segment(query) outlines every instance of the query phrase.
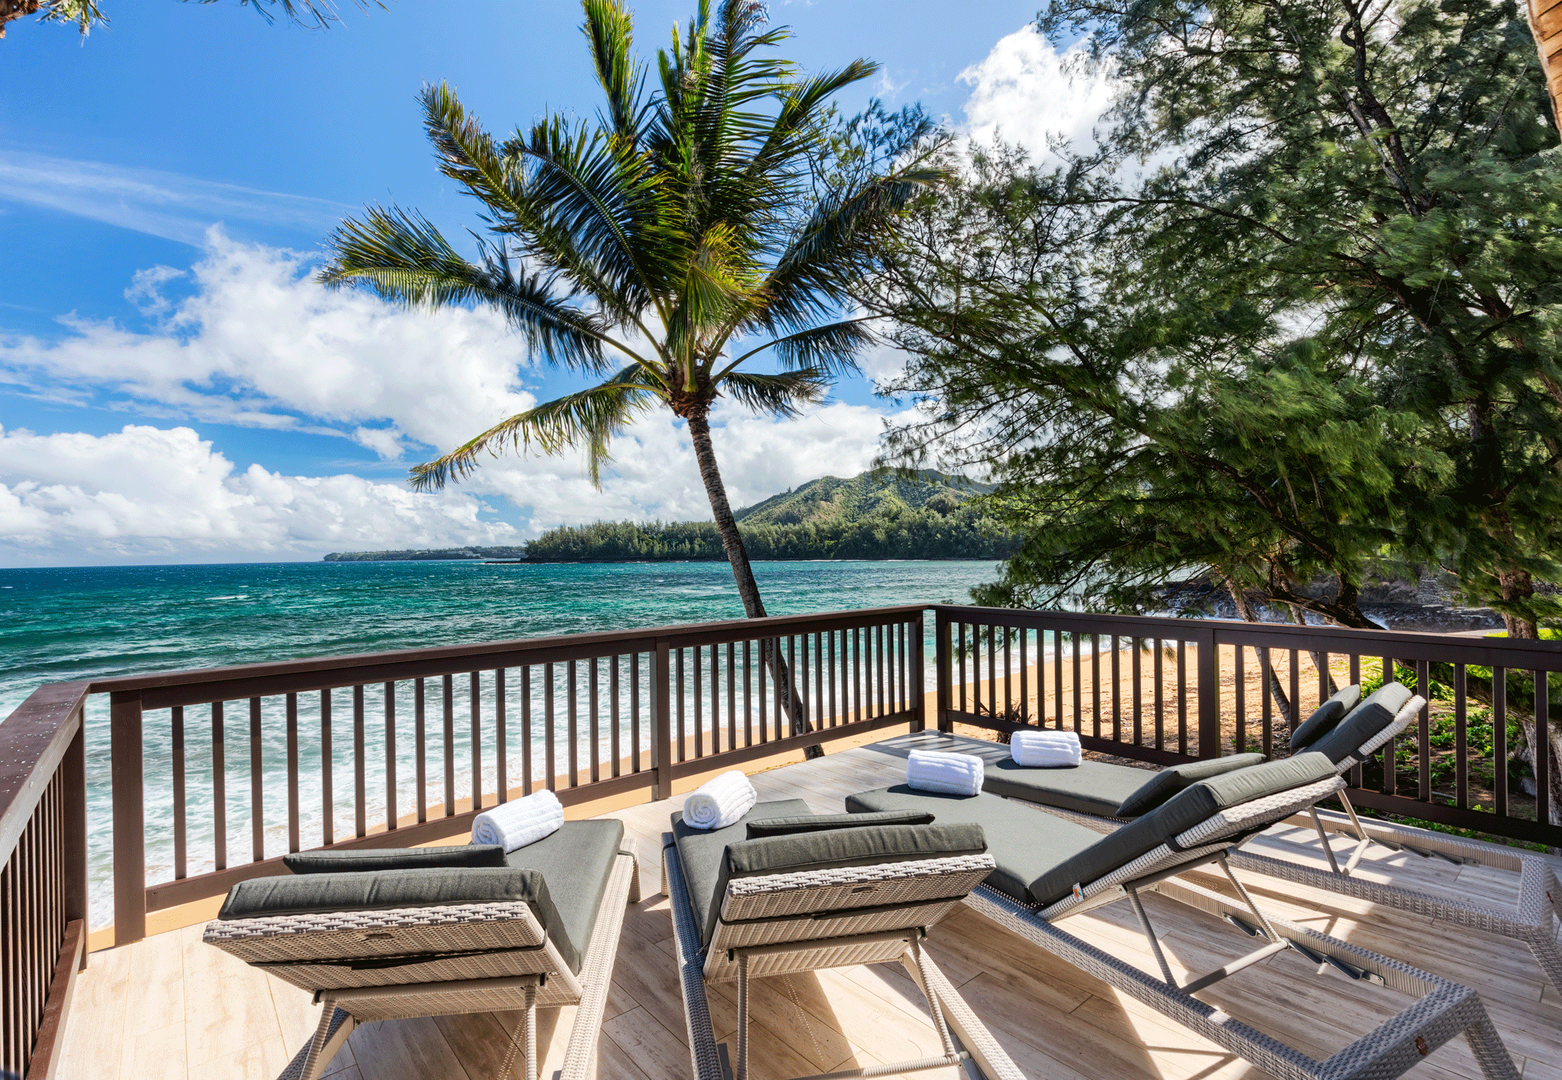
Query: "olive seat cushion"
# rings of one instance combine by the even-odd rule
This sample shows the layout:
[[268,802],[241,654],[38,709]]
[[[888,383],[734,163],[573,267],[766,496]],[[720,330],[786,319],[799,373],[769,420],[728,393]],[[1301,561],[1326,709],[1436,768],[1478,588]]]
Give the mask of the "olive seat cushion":
[[[578,974],[623,836],[622,821],[604,819],[568,822],[548,837],[504,855],[502,865],[494,866],[492,850],[469,851],[478,845],[452,845],[449,853],[436,848],[408,849],[400,854],[400,868],[391,853],[380,851],[372,859],[357,852],[313,852],[305,873],[248,880],[233,886],[218,916],[222,920],[298,914],[497,902],[525,901],[571,970]],[[344,867],[340,872],[322,871],[321,865],[332,860]],[[367,863],[386,868],[362,870]]]
[[849,812],[927,809],[942,823],[981,824],[997,868],[984,883],[1018,900],[1044,906],[1068,896],[1075,885],[1086,885],[1150,852],[1225,809],[1336,776],[1332,762],[1322,754],[1308,753],[1278,761],[1266,762],[1198,780],[1155,809],[1105,836],[1090,828],[984,791],[974,796],[957,796],[916,791],[903,784],[849,796],[845,804]]
[[734,879],[984,853],[987,847],[981,827],[970,824],[929,822],[926,812],[892,813],[864,818],[860,815],[814,815],[800,799],[758,803],[732,826],[715,830],[698,830],[687,825],[677,811],[672,816],[673,833],[703,944],[708,945],[715,935],[728,882]]
[[1136,817],[1153,809],[1196,781],[1263,762],[1262,754],[1242,754],[1181,764],[1158,770],[1148,770],[1126,765],[1087,760],[1074,767],[1037,768],[1020,766],[1010,759],[987,764],[982,791],[1100,817]]
[[[1396,716],[1414,695],[1410,689],[1397,682],[1390,682],[1362,701],[1336,724],[1304,747],[1307,751],[1325,754],[1335,765],[1358,755],[1361,747],[1392,724]],[[1299,728],[1298,735],[1304,734]]]

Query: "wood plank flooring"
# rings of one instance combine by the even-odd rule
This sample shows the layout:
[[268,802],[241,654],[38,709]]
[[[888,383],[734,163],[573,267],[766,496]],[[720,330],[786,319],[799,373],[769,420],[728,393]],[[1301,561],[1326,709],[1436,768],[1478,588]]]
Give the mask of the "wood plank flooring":
[[[311,1033],[319,1011],[304,994],[202,943],[199,924],[91,955],[71,1015],[58,1076],[70,1080],[271,1080]],[[929,952],[1026,1074],[1039,1080],[1211,1080],[1266,1075],[961,907],[930,935]],[[1245,880],[1279,914],[1477,988],[1526,1080],[1562,1080],[1562,998],[1543,980],[1528,951],[1512,941],[1438,925],[1419,917],[1249,874]],[[755,984],[753,1061],[756,1080],[867,1066],[933,1052],[937,1042],[918,991],[899,967],[872,966],[772,979]],[[628,910],[600,1047],[598,1075],[606,1080],[671,1080],[691,1073],[666,900],[660,893],[660,839],[675,803],[664,801],[616,811],[640,850],[644,901]],[[1239,1019],[1322,1057],[1403,1007],[1407,999],[1380,988],[1360,987],[1284,953],[1208,992],[1205,998]],[[516,1016],[499,1013],[372,1024],[361,1027],[329,1067],[335,1080],[486,1080],[500,1077]],[[818,812],[839,812],[846,794],[902,780],[907,746],[923,736],[904,736],[753,776],[762,799],[803,798]],[[1174,970],[1206,969],[1245,950],[1246,941],[1223,924],[1152,895],[1148,905]],[[1513,877],[1476,867],[1458,868],[1376,848],[1361,871],[1432,890],[1506,901]],[[1153,971],[1155,964],[1126,905],[1114,905],[1069,921],[1070,930]],[[1463,1041],[1440,1048],[1408,1075],[1426,1080],[1480,1076]],[[573,1010],[540,1013],[539,1046],[546,1078],[559,1069]],[[1254,842],[1257,849],[1292,858],[1318,858],[1298,831],[1279,827]],[[729,1039],[736,1029],[736,989],[717,986],[709,993],[718,1039]],[[957,1080],[954,1069],[916,1075]],[[521,1080],[518,1062],[503,1080]]]

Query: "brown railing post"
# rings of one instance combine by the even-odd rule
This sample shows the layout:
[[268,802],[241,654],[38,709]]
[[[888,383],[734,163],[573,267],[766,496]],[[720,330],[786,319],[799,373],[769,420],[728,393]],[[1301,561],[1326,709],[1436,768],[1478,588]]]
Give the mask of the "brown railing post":
[[[78,708],[77,727],[62,762],[63,800],[62,835],[63,913],[66,923],[81,920],[85,924],[88,900],[86,793],[85,772],[85,724]],[[85,969],[87,953],[82,949],[81,968]]]
[[670,648],[666,639],[658,639],[656,644],[651,675],[652,735],[652,767],[654,774],[652,801],[668,798],[672,796],[673,759],[670,708]]
[[924,613],[918,612],[910,624],[911,629],[910,654],[910,671],[912,698],[912,709],[915,715],[909,727],[912,732],[925,731],[927,716],[924,667],[924,644],[923,640],[924,620]]
[[952,659],[950,653],[949,628],[949,616],[943,610],[935,611],[935,641],[937,729],[941,732],[953,732],[952,721],[950,716],[952,687]]
[[1198,745],[1197,754],[1198,758],[1216,758],[1222,755],[1222,739],[1220,713],[1220,681],[1216,631],[1212,628],[1202,628],[1196,640],[1198,653],[1197,660]]
[[118,947],[140,940],[145,936],[146,897],[142,721],[142,694],[138,691],[121,691],[111,694],[112,819],[115,916],[115,942]]

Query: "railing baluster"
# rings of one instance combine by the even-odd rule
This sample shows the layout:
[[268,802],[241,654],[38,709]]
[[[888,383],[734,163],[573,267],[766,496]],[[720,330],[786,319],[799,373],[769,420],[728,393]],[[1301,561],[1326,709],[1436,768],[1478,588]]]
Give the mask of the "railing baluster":
[[640,724],[640,697],[639,652],[630,654],[630,731],[631,753],[633,760],[633,772],[642,772]]
[[445,817],[453,816],[456,812],[455,801],[455,756],[454,733],[454,674],[445,674],[442,679],[443,699],[443,750],[444,784],[443,800]]
[[[176,880],[183,880],[187,875],[186,760],[184,721],[184,706],[174,706],[171,710],[174,834],[174,875]],[[293,791],[296,796],[296,779]],[[296,708],[293,716],[296,722]]]
[[556,748],[555,685],[554,664],[548,663],[544,665],[544,743],[546,775],[544,779],[546,788],[553,791],[556,787]]
[[392,831],[398,828],[396,752],[396,728],[395,683],[388,680],[384,685],[385,769],[386,804],[386,831]]
[[1186,665],[1186,641],[1180,638],[1177,642],[1176,664],[1177,668],[1177,711],[1178,733],[1178,754],[1187,755],[1187,688]]
[[753,720],[751,683],[752,677],[752,642],[746,637],[743,642],[743,661],[744,743],[745,747],[753,745]]
[[577,662],[573,658],[567,662],[567,741],[568,787],[572,788],[579,785],[579,764],[578,743],[579,739],[578,716],[578,695]]
[[523,663],[520,668],[521,677],[520,696],[522,715],[522,796],[531,794],[533,789],[533,747],[531,665]]
[[[720,749],[720,733],[721,729],[720,718],[720,645],[713,643],[710,647],[710,728],[712,753],[717,753]],[[733,748],[729,742],[727,749]]]
[[334,809],[332,779],[332,691],[327,689],[320,692],[321,754],[322,784],[322,842],[326,847],[334,843]]
[[1294,732],[1304,719],[1301,714],[1299,653],[1297,649],[1289,649],[1290,659],[1289,686],[1290,714],[1288,718],[1288,735]]
[[1234,647],[1235,720],[1233,753],[1242,754],[1247,752],[1246,712],[1246,703],[1245,646],[1237,643]]
[[1092,709],[1092,734],[1096,739],[1101,737],[1101,721],[1102,717],[1101,702],[1101,668],[1100,661],[1101,635],[1095,632],[1091,636],[1092,653],[1091,660]]
[[1152,661],[1154,725],[1155,740],[1154,745],[1157,750],[1164,750],[1164,690],[1163,667],[1163,639],[1157,637],[1154,641],[1154,651]]
[[426,749],[426,690],[425,679],[420,677],[415,680],[414,688],[415,736],[415,769],[417,820],[420,824],[427,821],[427,796],[426,792],[427,778]]
[[594,656],[589,661],[589,675],[588,706],[590,717],[589,725],[590,735],[590,774],[592,782],[600,780],[600,700],[598,658]]
[[1455,720],[1455,805],[1462,809],[1468,807],[1468,767],[1466,677],[1466,665],[1461,663],[1454,665]]
[[469,717],[470,739],[469,744],[471,767],[471,808],[479,811],[482,807],[483,773],[481,751],[481,691],[480,672],[472,671],[468,673],[469,679]]
[[737,715],[736,698],[737,694],[736,675],[736,643],[728,640],[726,647],[727,722],[728,726],[728,746],[730,750],[737,747]]
[[[702,694],[702,647],[697,645],[692,649],[691,668],[693,695],[693,709],[695,756],[696,760],[704,756],[704,744]],[[682,668],[680,664],[679,674],[680,678],[680,696],[682,693]]]
[[250,697],[249,702],[251,828],[252,834],[252,862],[264,861],[263,764],[262,721],[261,697]]
[[611,775],[616,778],[621,775],[621,745],[620,736],[621,718],[620,695],[620,671],[622,656],[615,653],[611,658],[610,687],[609,685],[611,730],[610,749],[612,758]]
[[1064,658],[1064,631],[1060,628],[1054,632],[1054,654],[1053,658],[1054,678],[1054,686],[1056,697],[1056,705],[1057,727],[1059,731],[1064,729],[1065,696],[1063,686]]
[[[774,737],[781,740],[787,733],[783,720],[783,694],[790,691],[790,669],[784,677],[777,671],[772,679],[772,717]],[[769,655],[776,659],[778,668],[783,663],[781,642],[780,637],[767,639],[767,644],[770,651]]]
[[[286,716],[286,778],[288,813],[288,852],[300,851],[299,757],[298,722],[298,701],[296,693],[288,693],[285,698]],[[176,812],[179,817],[183,817],[183,809],[181,804]],[[182,803],[182,781],[177,799]],[[182,852],[178,857],[178,863],[183,864]],[[182,840],[176,840],[176,844],[182,845]],[[184,875],[176,873],[176,878]],[[179,767],[182,772],[182,759]]]
[[1422,802],[1431,802],[1430,735],[1430,710],[1429,703],[1433,695],[1431,691],[1428,664],[1424,659],[1416,662],[1417,691],[1429,704],[1419,712],[1418,740],[1419,796]]
[[216,870],[227,869],[226,807],[225,788],[226,777],[224,701],[211,702],[213,798],[214,862]]
[[[832,718],[826,714],[825,695],[824,685],[826,668],[823,649],[823,634],[815,632],[813,641],[814,697],[815,727],[821,731],[828,726]],[[729,741],[729,746],[736,745]]]
[[1273,756],[1273,697],[1270,681],[1274,676],[1271,661],[1270,648],[1260,646],[1258,653],[1260,669],[1261,719],[1261,752],[1267,759]]
[[1142,688],[1142,665],[1143,639],[1138,637],[1130,638],[1132,647],[1130,655],[1130,671],[1132,698],[1132,711],[1133,741],[1135,745],[1143,745]]
[[1082,671],[1080,651],[1080,633],[1074,632],[1070,636],[1072,679],[1073,721],[1073,731],[1077,734],[1082,733]]
[[366,785],[365,718],[365,689],[363,684],[354,684],[353,689],[354,788],[355,802],[355,836],[361,838],[367,834],[366,806]]
[[505,669],[501,667],[494,670],[495,700],[496,767],[497,776],[496,789],[498,802],[502,804],[509,799],[509,778],[507,754],[507,713]]
[[1536,784],[1535,810],[1537,823],[1550,823],[1550,795],[1552,756],[1547,733],[1549,729],[1549,671],[1535,669],[1534,674],[1534,715],[1538,746],[1532,749],[1533,768]]
[[[1506,702],[1506,668],[1493,668],[1492,691],[1493,745],[1493,765],[1494,769],[1493,800],[1495,814],[1504,817],[1508,816],[1508,777],[1507,772],[1508,756]],[[1390,744],[1387,768],[1392,769],[1392,744]]]
[[[1392,795],[1397,793],[1397,737],[1388,742],[1384,749],[1384,793]],[[1380,682],[1384,685],[1394,680],[1395,672],[1392,659],[1386,656],[1380,659],[1382,678]]]

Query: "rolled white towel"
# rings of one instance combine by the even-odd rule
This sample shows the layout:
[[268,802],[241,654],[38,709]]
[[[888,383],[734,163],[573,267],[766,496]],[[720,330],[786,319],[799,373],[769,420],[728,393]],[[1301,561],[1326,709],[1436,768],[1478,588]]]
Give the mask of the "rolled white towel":
[[1045,730],[1039,731],[1027,730],[1012,732],[1010,744],[1012,761],[1023,767],[1077,767],[1081,762],[1081,747],[1078,734],[1067,731]]
[[961,795],[975,795],[981,791],[984,774],[983,759],[970,755],[935,751],[912,750],[908,758],[907,785],[916,790]]
[[473,820],[472,843],[502,845],[507,853],[535,842],[557,831],[564,822],[564,809],[552,790],[544,789],[519,799],[509,801],[478,814]]
[[740,770],[728,770],[706,782],[688,796],[683,807],[683,821],[693,827],[706,830],[728,827],[738,821],[757,801],[757,793],[747,777]]

